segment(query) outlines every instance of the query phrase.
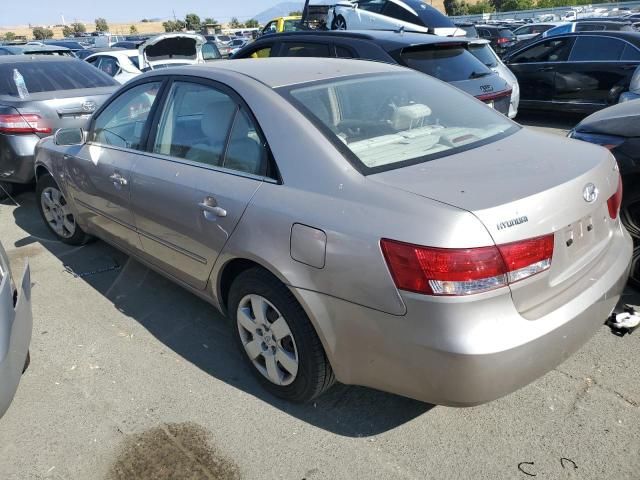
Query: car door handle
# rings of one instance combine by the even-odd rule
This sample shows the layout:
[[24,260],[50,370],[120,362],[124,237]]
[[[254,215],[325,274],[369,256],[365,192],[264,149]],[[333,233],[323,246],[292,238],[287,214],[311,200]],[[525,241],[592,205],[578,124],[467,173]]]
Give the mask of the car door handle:
[[212,205],[206,202],[201,202],[197,205],[206,213],[210,213],[218,217],[226,217],[228,212],[224,209],[216,205]]
[[110,179],[116,187],[127,186],[128,182],[122,175],[118,173],[114,173],[109,177]]
[[539,72],[546,72],[551,71],[555,68],[551,66],[547,66],[549,67],[542,67],[536,70]]
[[625,65],[621,67],[623,68],[621,69],[626,70],[634,70],[639,67],[637,66],[639,65]]

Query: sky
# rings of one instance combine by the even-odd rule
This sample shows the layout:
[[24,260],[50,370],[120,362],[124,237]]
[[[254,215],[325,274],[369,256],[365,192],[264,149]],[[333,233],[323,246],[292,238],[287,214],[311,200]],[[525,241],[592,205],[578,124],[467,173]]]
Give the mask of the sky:
[[197,13],[201,18],[212,17],[219,21],[228,21],[233,15],[244,21],[278,3],[282,0],[120,0],[30,0],[24,4],[13,0],[2,0],[0,19],[0,25],[7,26],[34,24],[44,24],[48,25],[62,23],[62,14],[67,23],[75,21],[92,21],[98,17],[103,17],[112,22],[121,22],[138,21],[144,18],[171,18],[174,14],[179,18],[183,18],[188,13]]

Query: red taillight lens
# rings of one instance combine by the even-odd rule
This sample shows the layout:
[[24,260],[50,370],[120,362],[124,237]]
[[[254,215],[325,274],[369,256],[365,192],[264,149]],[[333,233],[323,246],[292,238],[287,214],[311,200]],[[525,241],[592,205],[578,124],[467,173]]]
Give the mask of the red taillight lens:
[[619,175],[618,182],[618,186],[616,192],[608,199],[607,204],[610,217],[615,220],[618,216],[620,209],[622,200],[623,192],[623,186],[622,181]]
[[507,43],[512,39],[505,37],[500,37],[502,38],[498,38],[497,41],[498,44],[503,44]]
[[33,133],[43,133],[48,134],[52,132],[51,128],[45,125],[42,118],[36,114],[18,114],[0,114],[0,133],[18,134]]
[[554,235],[550,235],[504,245],[464,249],[446,249],[426,247],[385,239],[381,239],[381,248],[396,285],[400,289],[424,294],[453,296],[480,293],[498,288],[534,275],[549,268],[553,251]]

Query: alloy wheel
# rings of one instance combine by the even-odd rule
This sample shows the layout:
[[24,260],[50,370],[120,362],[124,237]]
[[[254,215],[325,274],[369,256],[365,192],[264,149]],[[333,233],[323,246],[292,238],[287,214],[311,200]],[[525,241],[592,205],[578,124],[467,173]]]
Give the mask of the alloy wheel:
[[335,29],[338,30],[347,30],[347,28],[346,21],[341,17],[339,18],[337,18],[335,24]]
[[296,343],[288,323],[275,306],[264,297],[254,294],[244,296],[237,307],[237,326],[241,341],[246,353],[256,369],[267,379],[275,385],[286,386],[291,384],[295,381],[299,367],[299,358]]
[[40,198],[42,209],[45,219],[54,232],[62,238],[67,239],[73,237],[76,231],[76,223],[70,208],[63,195],[58,188],[48,187],[43,190]]

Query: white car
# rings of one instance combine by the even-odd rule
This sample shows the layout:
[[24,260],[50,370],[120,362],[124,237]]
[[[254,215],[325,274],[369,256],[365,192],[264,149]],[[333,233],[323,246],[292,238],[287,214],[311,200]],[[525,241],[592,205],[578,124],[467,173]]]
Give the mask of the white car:
[[137,50],[114,50],[101,52],[91,55],[84,60],[106,73],[122,84],[143,73],[139,68],[139,59]]
[[519,84],[517,78],[503,62],[491,47],[489,41],[484,39],[474,39],[469,44],[468,49],[474,56],[507,82],[512,91],[508,115],[510,119],[517,116],[520,99],[520,93]]
[[119,83],[123,84],[136,77],[145,71],[168,67],[204,63],[207,59],[207,53],[202,47],[208,42],[203,36],[195,34],[172,33],[159,35],[148,40],[136,50],[116,50],[100,52],[87,57],[87,61],[114,78]]
[[513,32],[519,42],[527,40],[534,38],[548,30],[557,26],[565,24],[567,22],[546,22],[542,23],[535,23],[524,25],[514,30]]
[[402,29],[409,31],[429,33],[442,36],[465,36],[464,30],[460,29],[446,16],[434,8],[428,5],[421,0],[358,0],[346,1],[342,0],[329,10],[327,21],[332,30],[395,30]]
[[621,94],[619,98],[619,103],[621,103],[640,99],[640,65],[635,71],[630,82],[629,91]]

